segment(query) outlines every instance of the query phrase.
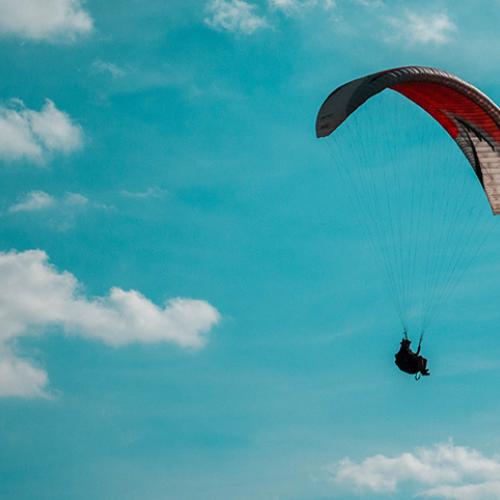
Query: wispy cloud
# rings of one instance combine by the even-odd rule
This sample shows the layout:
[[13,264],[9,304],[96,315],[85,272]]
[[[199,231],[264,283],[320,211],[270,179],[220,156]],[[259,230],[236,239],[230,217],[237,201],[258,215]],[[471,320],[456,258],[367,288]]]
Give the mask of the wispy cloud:
[[83,143],[83,136],[81,128],[73,122],[69,115],[58,109],[52,101],[47,99],[44,105],[40,111],[31,110],[25,107],[23,102],[17,99],[12,99],[5,105],[0,106],[0,160],[14,160],[27,159],[40,163],[46,161],[52,153],[62,153],[67,154],[80,148]]
[[166,195],[167,191],[163,189],[156,187],[149,187],[143,191],[136,191],[120,190],[120,194],[128,198],[139,199],[156,198],[160,198]]
[[175,88],[189,97],[198,97],[207,93],[206,87],[210,84],[204,79],[200,86],[196,83],[199,76],[191,63],[190,65],[181,64],[177,66],[164,62],[160,64],[148,65],[129,63],[123,66],[101,60],[96,60],[90,66],[91,72],[95,75],[108,75],[108,85],[104,86],[100,85],[100,97],[105,101],[114,93],[125,93],[141,91],[154,88]]
[[207,11],[207,15],[204,20],[207,25],[214,29],[248,35],[253,33],[259,29],[267,26],[267,22],[265,18],[260,16],[255,13],[257,9],[256,5],[240,0],[211,0],[206,7]]
[[206,301],[186,298],[175,298],[168,300],[162,305],[156,305],[136,290],[125,290],[114,286],[106,297],[86,298],[82,292],[83,287],[71,273],[59,271],[48,262],[48,256],[40,249],[22,252],[0,253],[0,315],[2,322],[0,329],[0,396],[36,397],[46,394],[47,374],[28,360],[20,359],[10,347],[12,339],[37,332],[42,333],[49,326],[58,326],[68,334],[99,340],[110,346],[118,347],[133,343],[153,343],[166,342],[185,348],[197,349],[203,347],[207,340],[206,334],[220,321],[219,312]]
[[415,496],[477,500],[496,498],[500,496],[500,459],[486,457],[476,450],[470,448],[454,445],[451,441],[426,448],[419,448],[412,452],[406,452],[394,457],[388,457],[382,454],[369,457],[357,463],[345,458],[329,468],[334,481],[356,491],[393,494],[403,485],[414,485],[417,489]]
[[65,42],[73,40],[78,36],[89,33],[93,27],[93,21],[89,13],[83,9],[81,0],[0,0],[0,36],[14,36],[37,41]]
[[382,0],[354,0],[355,2],[363,6],[368,7],[380,7],[384,5],[384,1]]
[[28,193],[18,202],[8,208],[9,213],[44,211],[50,209],[56,209],[59,211],[69,208],[75,208],[93,205],[91,206],[104,208],[104,205],[100,204],[90,204],[88,198],[81,194],[68,192],[62,198],[57,198],[43,191],[37,191],[35,190]]
[[273,10],[281,11],[288,15],[298,14],[302,11],[307,8],[314,7],[321,7],[326,10],[330,10],[335,8],[336,4],[335,0],[268,0],[269,7]]
[[67,231],[73,228],[78,218],[90,210],[112,210],[113,207],[102,203],[89,200],[87,197],[79,193],[68,192],[61,196],[57,197],[43,191],[34,190],[26,194],[17,202],[8,207],[6,213],[11,215],[26,214],[36,215],[43,218],[43,222],[49,227],[58,231]]
[[127,73],[124,69],[113,63],[99,59],[98,59],[93,62],[91,66],[94,71],[98,73],[102,73],[110,75],[114,78],[118,78],[123,76]]
[[457,27],[447,14],[442,12],[426,13],[419,13],[407,10],[399,17],[390,17],[386,18],[387,23],[390,28],[390,32],[386,38],[387,42],[405,42],[411,45],[422,44],[431,44],[438,45],[447,43],[451,41],[454,34],[457,30]]
[[495,500],[500,498],[500,480],[493,480],[477,484],[471,484],[454,486],[448,485],[435,487],[427,490],[417,495],[423,497],[430,497],[457,500]]

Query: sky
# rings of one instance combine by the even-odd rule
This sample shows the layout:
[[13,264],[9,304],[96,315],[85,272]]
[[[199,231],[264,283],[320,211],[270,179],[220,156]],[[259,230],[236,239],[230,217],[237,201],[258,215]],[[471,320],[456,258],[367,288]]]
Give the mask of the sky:
[[[362,0],[120,0],[0,0],[0,499],[295,500],[421,498],[482,500],[500,498],[500,425],[499,267],[500,231],[492,216],[488,218],[488,239],[426,333],[424,345],[432,376],[418,382],[398,372],[393,362],[402,331],[376,250],[367,237],[367,223],[353,202],[354,189],[340,179],[338,167],[358,162],[358,148],[339,148],[365,116],[344,129],[333,151],[314,135],[314,121],[321,102],[338,85],[371,72],[404,65],[435,66],[457,74],[500,103],[500,76],[494,62],[499,50],[499,0],[474,2]],[[455,173],[471,195],[467,213],[488,213],[487,203],[464,159],[431,120],[407,105],[382,138],[365,141],[371,160],[378,165],[395,149],[413,177],[427,180],[429,192],[452,198],[453,188],[443,189],[443,176],[427,176],[418,169],[416,142],[405,132],[415,122],[425,133],[427,161]],[[424,197],[421,234],[436,234]],[[372,120],[386,110],[383,104],[372,109]],[[417,235],[413,245],[429,248]]]

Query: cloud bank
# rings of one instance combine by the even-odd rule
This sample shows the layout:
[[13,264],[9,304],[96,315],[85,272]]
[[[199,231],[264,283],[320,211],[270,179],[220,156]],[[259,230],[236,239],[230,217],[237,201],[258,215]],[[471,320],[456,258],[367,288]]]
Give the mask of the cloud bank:
[[93,27],[93,21],[90,15],[83,9],[81,0],[0,0],[0,36],[14,36],[37,41],[65,42],[74,40],[78,36],[89,33]]
[[60,272],[48,263],[48,256],[41,250],[0,253],[0,370],[0,396],[36,397],[46,394],[47,374],[28,360],[20,359],[10,347],[14,339],[26,335],[41,334],[49,327],[59,327],[67,334],[98,340],[110,346],[118,347],[133,343],[149,343],[166,342],[185,348],[199,349],[205,345],[208,331],[220,321],[220,313],[206,301],[183,298],[170,299],[159,307],[134,289],[127,291],[117,287],[112,288],[107,296],[90,298],[84,295],[81,285],[73,275],[67,272]]
[[486,457],[474,449],[454,445],[451,441],[426,448],[419,448],[413,452],[406,452],[392,458],[380,454],[366,458],[358,464],[346,458],[329,468],[335,482],[360,493],[364,492],[395,494],[403,485],[416,488],[415,495],[420,497],[451,498],[458,500],[482,500],[500,498],[500,459]]
[[83,136],[81,128],[71,120],[68,114],[58,109],[52,101],[47,99],[41,110],[37,111],[26,108],[23,102],[17,99],[12,99],[5,105],[0,106],[0,159],[9,161],[25,159],[41,163],[45,162],[52,154],[57,153],[68,154],[82,147],[83,141]]

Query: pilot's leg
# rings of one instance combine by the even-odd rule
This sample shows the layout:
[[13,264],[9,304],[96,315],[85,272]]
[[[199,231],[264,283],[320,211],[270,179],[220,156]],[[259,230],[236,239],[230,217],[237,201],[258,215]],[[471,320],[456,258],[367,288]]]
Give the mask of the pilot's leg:
[[423,376],[424,375],[429,375],[429,372],[427,368],[427,359],[421,356],[419,356],[419,369]]

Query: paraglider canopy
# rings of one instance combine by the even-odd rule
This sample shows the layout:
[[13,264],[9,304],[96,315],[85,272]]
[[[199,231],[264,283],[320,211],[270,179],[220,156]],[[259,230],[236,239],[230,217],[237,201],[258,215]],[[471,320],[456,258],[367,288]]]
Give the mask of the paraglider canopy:
[[486,96],[475,87],[452,74],[433,68],[417,66],[407,66],[383,71],[362,77],[345,84],[333,91],[322,105],[316,120],[316,137],[324,137],[329,135],[358,108],[371,97],[386,89],[391,89],[403,95],[421,107],[437,120],[454,140],[468,159],[484,189],[494,214],[500,214],[500,109]]

